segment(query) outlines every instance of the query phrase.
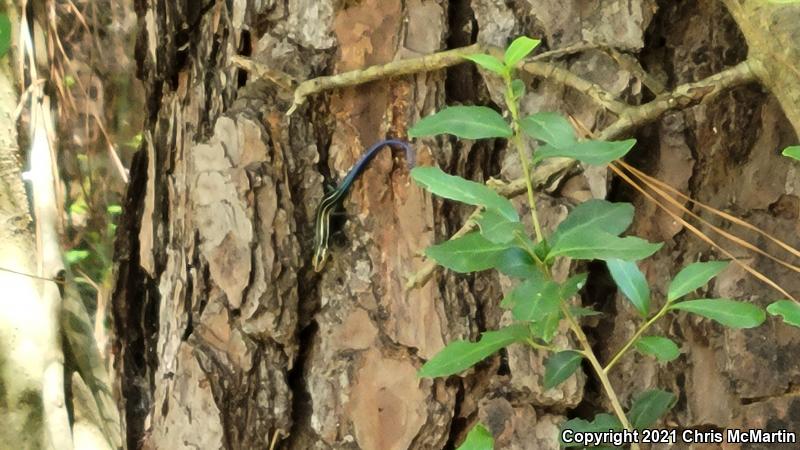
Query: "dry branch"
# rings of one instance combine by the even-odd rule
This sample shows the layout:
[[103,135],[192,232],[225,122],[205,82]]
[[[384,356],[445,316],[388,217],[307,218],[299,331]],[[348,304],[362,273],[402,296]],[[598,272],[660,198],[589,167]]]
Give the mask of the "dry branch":
[[[289,116],[306,101],[307,97],[329,90],[354,86],[382,79],[439,70],[467,62],[465,56],[482,52],[498,54],[503,51],[494,47],[484,47],[478,44],[440,52],[416,58],[411,58],[328,76],[322,76],[297,83],[291,76],[248,58],[237,56],[231,59],[233,64],[261,78],[269,80],[282,89],[287,90],[296,85],[293,104],[287,112]],[[602,106],[612,112],[619,114],[628,106],[619,101],[610,93],[598,85],[582,78],[552,63],[540,61],[547,58],[562,56],[587,48],[586,44],[579,47],[554,50],[529,58],[528,62],[520,63],[518,68],[535,76],[551,79],[573,88],[589,96]]]

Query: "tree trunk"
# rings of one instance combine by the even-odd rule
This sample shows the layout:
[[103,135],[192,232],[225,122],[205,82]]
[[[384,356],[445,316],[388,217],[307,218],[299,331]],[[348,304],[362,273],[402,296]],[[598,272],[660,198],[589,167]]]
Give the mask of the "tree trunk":
[[[405,280],[425,263],[419,251],[452,235],[471,212],[431,197],[411,181],[404,160],[385,151],[372,162],[344,203],[347,222],[332,249],[333,258],[319,275],[311,269],[314,211],[323,193],[323,182],[340,180],[366,147],[385,137],[404,137],[416,120],[449,103],[500,104],[491,80],[468,65],[378,81],[315,95],[290,116],[291,92],[231,66],[233,56],[244,55],[300,81],[472,44],[503,46],[516,35],[540,36],[551,50],[588,42],[638,58],[654,80],[668,88],[707,77],[742,61],[747,56],[745,36],[720,2],[590,1],[551,2],[478,0],[471,1],[210,2],[201,10],[186,2],[157,1],[136,3],[142,27],[137,46],[138,75],[147,85],[148,110],[143,144],[131,167],[131,180],[116,248],[116,289],[112,299],[116,368],[129,448],[269,448],[273,439],[286,449],[453,449],[477,419],[495,434],[497,448],[558,448],[557,428],[566,417],[602,408],[603,397],[583,375],[551,391],[541,388],[543,354],[513,347],[458,378],[417,379],[416,370],[449,341],[474,338],[504,321],[498,304],[510,283],[491,272],[465,277],[442,271],[422,288],[405,291]],[[699,200],[742,216],[797,246],[798,177],[777,150],[797,139],[777,99],[754,84],[723,92],[710,102],[675,112],[634,131],[639,141],[631,162]],[[793,351],[798,334],[776,323],[751,331],[728,331],[681,316],[660,324],[666,334],[683,341],[683,357],[666,367],[629,355],[612,378],[626,405],[631,394],[656,385],[682,393],[667,422],[687,426],[754,426],[765,417],[778,417],[787,428],[799,424],[788,412],[797,401],[785,394],[800,373]],[[619,182],[612,182],[608,197],[635,202],[639,216],[634,233],[668,244],[643,267],[657,291],[682,266],[709,252],[707,247]],[[433,165],[477,181],[518,178],[522,172],[502,141],[460,141],[443,138],[416,142],[417,165]],[[635,66],[622,65],[601,49],[590,49],[561,60],[561,66],[633,104],[651,99]],[[586,326],[606,361],[632,333],[635,312],[612,294],[602,269],[589,265],[592,276],[584,301],[609,314]],[[603,129],[612,115],[586,97],[551,79],[526,79],[525,113],[543,110],[567,112],[589,129]],[[607,192],[605,171],[587,171],[562,181],[540,196],[544,225],[553,226],[575,201]],[[728,270],[712,288],[715,295],[755,298],[764,303],[775,294],[742,272]],[[800,282],[768,260],[752,261],[795,293]],[[569,344],[566,332],[557,345]]]
[[[53,304],[48,303],[43,293],[51,283],[23,275],[36,273],[37,265],[35,238],[30,213],[30,207],[21,175],[17,130],[15,121],[5,121],[0,131],[0,229],[0,267],[7,269],[0,271],[0,280],[5,292],[0,298],[0,392],[2,399],[0,406],[0,444],[13,442],[21,448],[30,449],[51,448],[53,440],[50,433],[56,428],[50,426],[44,406],[52,407],[43,394],[46,368],[60,356],[30,350],[58,348],[51,330],[56,330]],[[5,59],[0,65],[0,113],[11,118],[20,100],[11,64]],[[1,6],[3,14],[14,13],[4,2]],[[36,326],[24,327],[23,324],[32,322],[34,318]],[[20,434],[21,429],[29,432]]]

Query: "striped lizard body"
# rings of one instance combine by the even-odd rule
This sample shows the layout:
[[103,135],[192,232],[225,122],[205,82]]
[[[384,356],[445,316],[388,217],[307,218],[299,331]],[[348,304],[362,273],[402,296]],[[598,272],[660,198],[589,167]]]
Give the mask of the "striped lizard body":
[[351,186],[382,147],[393,146],[403,148],[406,153],[406,157],[409,168],[414,166],[414,156],[412,148],[408,142],[392,139],[388,139],[379,142],[370,147],[353,166],[337,188],[322,198],[316,212],[315,225],[315,233],[313,267],[316,272],[320,272],[324,266],[328,255],[328,243],[330,232],[330,215],[342,201],[348,192]]

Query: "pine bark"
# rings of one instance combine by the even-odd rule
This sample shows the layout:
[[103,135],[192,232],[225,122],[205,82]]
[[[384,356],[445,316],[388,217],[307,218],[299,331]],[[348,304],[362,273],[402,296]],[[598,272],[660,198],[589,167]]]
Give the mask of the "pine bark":
[[[493,430],[499,448],[558,448],[557,429],[567,415],[603,407],[603,397],[582,373],[553,391],[540,388],[544,355],[514,346],[461,376],[445,380],[417,379],[415,370],[449,341],[472,338],[509,320],[497,306],[512,282],[489,272],[465,277],[442,271],[423,288],[405,292],[405,280],[424,263],[419,251],[456,231],[471,211],[430,197],[412,182],[402,157],[385,152],[374,160],[344,203],[347,220],[333,248],[333,258],[320,275],[311,270],[314,210],[323,193],[323,182],[340,180],[366,147],[384,137],[403,137],[415,121],[449,103],[500,104],[490,77],[467,65],[317,94],[287,118],[292,93],[233,68],[231,57],[243,55],[302,80],[481,42],[501,47],[519,34],[543,38],[550,50],[590,41],[639,58],[646,70],[668,88],[700,79],[743,61],[748,37],[720,2],[590,1],[377,1],[208,2],[202,9],[181,1],[137,1],[141,31],[137,45],[138,75],[147,87],[148,106],[143,145],[135,158],[116,250],[116,288],[112,300],[116,366],[128,448],[268,448],[275,435],[281,449],[452,449],[477,419]],[[630,162],[698,199],[735,212],[797,245],[798,176],[777,150],[797,139],[777,98],[754,84],[723,93],[712,101],[668,115],[634,131],[640,143]],[[769,410],[795,426],[800,419],[786,414],[797,402],[786,394],[800,371],[794,352],[798,334],[774,322],[754,331],[728,331],[679,315],[662,324],[661,332],[684,342],[680,360],[666,367],[635,355],[623,359],[612,380],[626,403],[634,393],[657,385],[683,394],[668,420],[683,426],[753,424]],[[635,202],[639,216],[634,231],[647,239],[668,241],[664,249],[643,267],[658,293],[682,265],[708,255],[706,247],[618,182],[609,183],[604,172],[588,171],[563,180],[539,197],[542,222],[552,227],[575,202],[595,194]],[[432,165],[477,181],[519,178],[521,170],[503,141],[461,141],[439,138],[416,142],[417,164]],[[585,325],[606,360],[634,330],[635,312],[610,290],[601,267],[587,266],[593,277],[583,301],[608,314]],[[527,79],[523,113],[545,110],[569,113],[589,129],[602,129],[613,117],[587,97],[550,80]],[[633,72],[597,48],[560,60],[563,66],[632,104],[651,97]],[[708,294],[771,299],[771,292],[744,274],[730,269]],[[758,258],[752,262],[796,292],[800,280]],[[570,344],[566,331],[556,344]]]

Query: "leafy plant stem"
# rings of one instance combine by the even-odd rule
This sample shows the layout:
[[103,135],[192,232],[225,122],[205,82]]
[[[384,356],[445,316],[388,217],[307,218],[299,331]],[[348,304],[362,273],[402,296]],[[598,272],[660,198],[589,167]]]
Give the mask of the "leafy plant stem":
[[651,318],[642,325],[618,352],[617,352],[603,369],[603,372],[607,374],[610,370],[626,352],[630,347],[634,345],[641,336],[652,324],[665,315],[668,310],[670,302],[665,302],[661,309]]
[[[566,319],[571,330],[578,340],[580,345],[583,350],[582,353],[589,362],[596,374],[608,397],[615,414],[625,429],[632,429],[631,425],[626,416],[619,400],[609,380],[605,371],[599,362],[585,334],[580,326],[572,316],[565,302],[562,302],[561,309]],[[630,445],[632,450],[639,450],[638,445],[634,443]]]
[[520,245],[539,267],[546,267],[541,259],[536,254],[533,248],[528,245],[530,241],[525,239],[521,235],[521,234],[518,230],[514,232],[514,240]]
[[523,138],[519,123],[519,114],[517,105],[517,101],[514,97],[511,83],[512,81],[510,74],[504,74],[504,79],[506,87],[505,96],[505,100],[512,117],[512,126],[513,134],[512,141],[517,150],[521,163],[525,179],[528,199],[530,206],[531,215],[536,237],[536,243],[544,241],[544,236],[538,218],[535,200],[534,190],[531,177],[528,158],[525,153]]
[[[513,144],[517,149],[525,179],[532,220],[536,236],[536,242],[544,242],[544,236],[538,218],[533,185],[531,179],[529,161],[525,153],[523,138],[519,123],[519,115],[517,101],[513,94],[511,74],[507,73],[502,75],[506,84],[505,100],[512,118]],[[606,392],[615,414],[625,429],[632,429],[620,402],[602,366],[599,362],[585,334],[580,326],[572,316],[565,301],[560,303],[561,310],[568,322],[569,326],[581,345],[583,356],[588,360]],[[552,279],[552,273],[549,266],[545,265],[545,271],[548,277]],[[529,344],[535,348],[539,348],[539,344],[529,340]],[[631,444],[632,450],[639,450],[638,444]]]
[[[543,242],[544,238],[538,218],[533,187],[530,174],[529,162],[524,150],[523,139],[519,124],[519,115],[511,84],[511,78],[509,74],[502,75],[506,83],[505,100],[512,117],[513,143],[517,149],[524,174],[533,224],[536,236],[536,242]],[[590,363],[597,375],[610,401],[615,414],[625,429],[631,429],[631,425],[627,418],[616,394],[602,366],[599,362],[585,334],[580,326],[571,315],[566,303],[562,302],[560,306],[563,314],[567,320],[572,331],[576,336],[583,350],[581,352]],[[549,278],[553,278],[550,268],[545,264],[545,272]],[[540,346],[529,339],[529,344],[536,349]],[[639,450],[638,444],[634,444],[630,447],[634,450]]]
[[536,342],[532,339],[528,338],[525,342],[533,348],[539,350],[543,350],[552,352],[556,352],[559,350],[551,346],[540,344]]

